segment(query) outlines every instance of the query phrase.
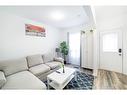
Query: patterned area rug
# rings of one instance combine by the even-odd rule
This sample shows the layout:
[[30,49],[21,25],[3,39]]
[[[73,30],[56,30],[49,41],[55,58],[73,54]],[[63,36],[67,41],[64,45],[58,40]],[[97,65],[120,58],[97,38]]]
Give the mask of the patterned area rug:
[[[68,86],[65,86],[64,90],[72,89],[73,90],[88,90],[92,89],[93,85],[94,77],[95,76],[87,74],[77,71],[77,80],[76,82],[74,78],[66,85]],[[46,85],[47,87],[47,81],[44,81],[44,82]],[[51,86],[50,89],[53,89]]]

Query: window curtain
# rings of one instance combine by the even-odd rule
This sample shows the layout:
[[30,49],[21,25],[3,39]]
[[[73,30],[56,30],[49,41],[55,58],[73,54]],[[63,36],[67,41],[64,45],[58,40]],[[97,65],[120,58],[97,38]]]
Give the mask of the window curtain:
[[80,32],[69,32],[69,37],[68,35],[69,39],[68,38],[69,42],[68,40],[69,43],[69,63],[77,65],[80,65]]

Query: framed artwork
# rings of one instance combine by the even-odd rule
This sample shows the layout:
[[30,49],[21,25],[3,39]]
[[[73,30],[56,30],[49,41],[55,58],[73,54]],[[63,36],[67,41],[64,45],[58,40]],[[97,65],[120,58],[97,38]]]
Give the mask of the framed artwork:
[[25,24],[25,27],[26,35],[35,36],[45,37],[46,36],[45,29],[46,28],[42,27],[30,24]]

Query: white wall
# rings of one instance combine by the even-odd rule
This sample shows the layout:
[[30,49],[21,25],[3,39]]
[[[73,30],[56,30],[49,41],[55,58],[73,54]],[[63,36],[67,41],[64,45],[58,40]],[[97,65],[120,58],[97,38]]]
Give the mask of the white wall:
[[[54,53],[55,49],[63,39],[62,35],[60,34],[63,32],[58,30],[60,29],[57,29],[49,25],[47,25],[43,23],[41,23],[27,19],[19,17],[14,15],[3,13],[1,11],[0,16],[0,60],[4,60],[16,58],[23,57],[28,55],[35,54]],[[46,31],[46,37],[41,37],[31,36],[25,35],[25,25],[26,23],[40,26],[45,27]]]
[[64,35],[64,37],[68,38],[66,37],[68,36],[64,34],[66,33],[67,34],[69,32],[81,32],[81,30],[84,31],[90,30],[92,27],[89,23],[87,23],[82,25],[70,27],[69,28],[61,29],[63,31]]
[[127,48],[127,30],[126,32],[127,28],[126,29],[127,25],[127,21],[126,17],[127,17],[126,11],[127,7],[117,6],[104,6],[106,7],[101,6],[97,6],[95,7],[96,23],[96,30],[98,33],[98,37],[99,35],[99,33],[107,30],[118,29],[120,29],[123,33],[123,73],[126,74],[127,74],[127,50],[126,52]]

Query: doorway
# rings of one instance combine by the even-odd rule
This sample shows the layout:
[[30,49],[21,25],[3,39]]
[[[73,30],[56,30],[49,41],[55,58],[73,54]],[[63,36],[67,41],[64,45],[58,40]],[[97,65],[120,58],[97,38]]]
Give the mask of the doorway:
[[122,63],[123,58],[122,49],[122,31],[117,29],[112,29],[114,30],[110,30],[103,32],[100,33],[100,68],[103,69],[104,69],[117,72],[122,73],[123,61]]

